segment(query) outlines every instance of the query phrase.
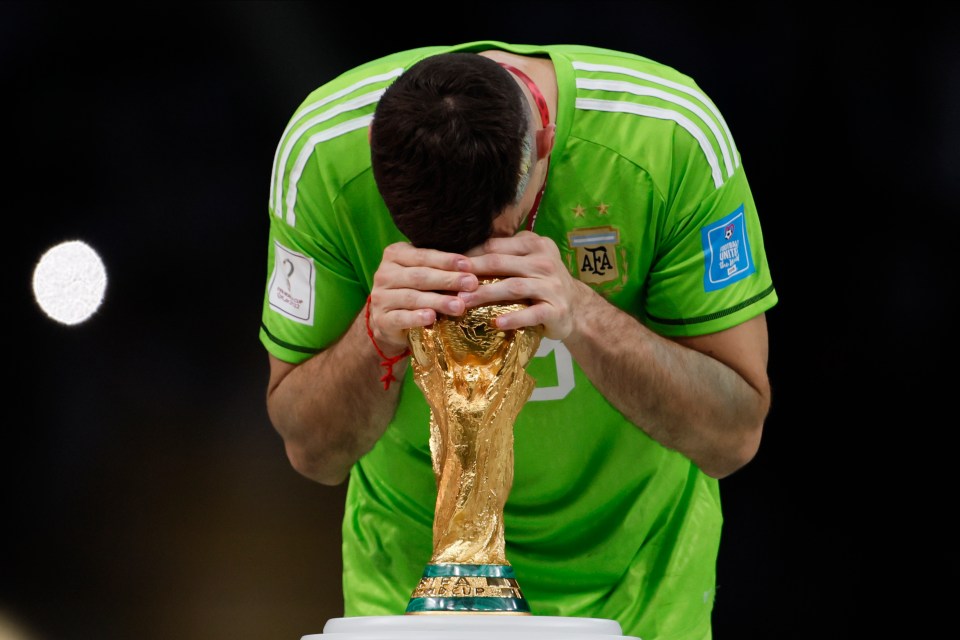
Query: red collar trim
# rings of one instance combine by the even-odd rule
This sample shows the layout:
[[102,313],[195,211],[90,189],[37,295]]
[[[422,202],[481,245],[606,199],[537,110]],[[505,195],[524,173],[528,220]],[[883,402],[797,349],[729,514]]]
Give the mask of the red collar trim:
[[532,79],[526,74],[517,68],[501,61],[499,64],[522,80],[526,85],[533,96],[541,116],[542,126],[546,127],[549,123],[549,112],[547,103],[542,93]]
[[[540,114],[543,127],[547,127],[550,123],[549,110],[546,100],[534,81],[525,73],[512,65],[502,62],[498,63],[504,68],[515,75],[526,84],[534,99]],[[545,189],[546,181],[546,179],[537,195],[528,217],[526,229],[532,231],[535,223],[539,208],[540,203]],[[547,160],[549,172],[549,157]]]

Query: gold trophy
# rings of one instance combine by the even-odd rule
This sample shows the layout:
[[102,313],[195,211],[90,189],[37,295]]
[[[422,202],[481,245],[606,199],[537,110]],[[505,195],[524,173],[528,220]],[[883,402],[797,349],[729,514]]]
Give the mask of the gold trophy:
[[451,612],[531,614],[505,553],[503,509],[513,481],[513,425],[518,414],[536,385],[525,368],[538,349],[542,335],[540,326],[503,331],[492,324],[495,317],[527,306],[521,303],[488,305],[470,309],[461,318],[439,315],[434,325],[409,331],[414,378],[430,406],[430,451],[438,489],[433,528],[433,554],[407,606],[406,614]]

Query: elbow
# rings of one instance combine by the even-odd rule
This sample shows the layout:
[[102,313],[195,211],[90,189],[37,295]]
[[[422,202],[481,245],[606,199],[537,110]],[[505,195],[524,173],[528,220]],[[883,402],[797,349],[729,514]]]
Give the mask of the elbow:
[[342,484],[349,475],[349,467],[344,468],[334,464],[304,447],[297,446],[287,442],[285,446],[286,455],[293,469],[301,475],[315,482],[328,486],[336,486]]
[[339,467],[334,464],[330,453],[324,450],[318,443],[315,438],[308,437],[302,429],[298,429],[285,423],[283,417],[276,404],[270,401],[272,397],[268,395],[267,409],[270,420],[276,432],[281,436],[288,461],[294,470],[301,475],[315,482],[329,486],[334,486],[344,483],[349,473],[349,465]]
[[743,430],[724,450],[723,454],[715,456],[700,466],[701,470],[707,475],[718,480],[729,476],[743,468],[755,458],[759,450],[763,429],[763,420]]
[[770,407],[770,395],[768,387],[765,392],[758,393],[753,416],[745,421],[741,428],[734,430],[735,434],[724,449],[724,455],[718,456],[713,465],[703,469],[706,474],[717,479],[722,479],[729,476],[743,468],[753,460],[759,451],[765,423]]
[[722,479],[729,476],[743,468],[754,459],[759,450],[761,431],[757,430],[740,440],[737,445],[731,448],[727,455],[709,468],[703,469],[706,474],[716,479]]

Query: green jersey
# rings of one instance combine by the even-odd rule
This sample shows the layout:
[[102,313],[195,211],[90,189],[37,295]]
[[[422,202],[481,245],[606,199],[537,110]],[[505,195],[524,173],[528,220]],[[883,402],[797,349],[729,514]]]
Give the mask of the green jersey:
[[[692,336],[725,330],[762,313],[777,303],[755,204],[730,131],[715,106],[692,79],[667,66],[636,55],[584,46],[532,46],[478,41],[457,46],[421,48],[380,58],[339,76],[310,94],[293,116],[278,146],[270,183],[270,237],[260,339],[270,353],[287,362],[299,363],[337,340],[363,308],[385,245],[405,239],[395,226],[377,190],[371,170],[367,131],[378,97],[403,70],[424,57],[442,52],[499,49],[525,55],[549,56],[555,66],[559,90],[556,141],[534,231],[556,242],[571,272],[611,302],[663,336]],[[533,613],[618,620],[626,634],[649,639],[709,639],[722,515],[718,484],[681,453],[665,448],[631,423],[597,391],[561,342],[545,339],[527,369],[538,385],[515,421],[513,485],[504,510],[506,554]],[[345,616],[402,614],[432,553],[432,529],[436,490],[429,448],[429,408],[412,375],[405,376],[395,418],[374,448],[353,465],[342,524]]]

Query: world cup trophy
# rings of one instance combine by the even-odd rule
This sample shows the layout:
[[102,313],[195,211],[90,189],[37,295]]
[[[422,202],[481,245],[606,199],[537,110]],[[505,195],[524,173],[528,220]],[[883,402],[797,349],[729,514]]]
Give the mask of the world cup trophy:
[[[437,490],[433,529],[433,553],[408,603],[406,614],[453,612],[530,614],[530,608],[520,589],[513,569],[506,557],[503,510],[514,479],[513,430],[516,417],[532,393],[535,383],[525,368],[541,344],[542,326],[500,331],[494,324],[495,317],[526,307],[524,303],[486,305],[470,309],[459,317],[440,315],[432,326],[412,329],[409,333],[414,378],[430,407],[430,449]],[[496,279],[482,279],[483,284]]]

